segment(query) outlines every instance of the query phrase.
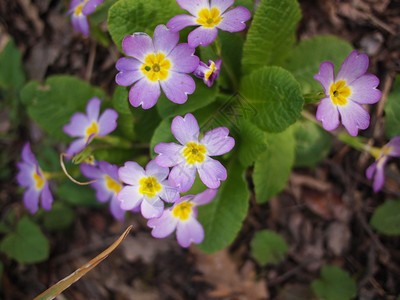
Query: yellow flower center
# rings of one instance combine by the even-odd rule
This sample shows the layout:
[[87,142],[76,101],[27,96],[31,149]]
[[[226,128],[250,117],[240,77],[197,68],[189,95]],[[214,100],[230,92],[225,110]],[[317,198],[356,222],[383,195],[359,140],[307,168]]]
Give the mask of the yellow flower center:
[[142,177],[144,178],[140,179],[139,184],[140,184],[139,191],[142,195],[145,195],[151,198],[155,196],[157,192],[159,192],[162,188],[155,177],[150,176],[148,177]]
[[220,11],[216,8],[214,7],[210,10],[206,8],[205,8],[199,11],[198,16],[199,17],[196,21],[203,26],[207,28],[212,28],[219,24],[221,22],[222,18],[220,15]]
[[154,54],[150,54],[145,57],[145,63],[142,65],[141,70],[147,77],[149,80],[154,82],[160,80],[165,80],[168,76],[168,71],[171,67],[171,64],[169,60],[164,57],[166,56],[162,53],[157,53],[157,55]]
[[87,127],[85,134],[86,134],[86,143],[87,141],[92,134],[96,135],[98,132],[98,124],[94,121],[92,121],[91,125]]
[[331,84],[330,89],[330,93],[331,99],[334,104],[334,105],[338,105],[342,106],[346,105],[348,101],[347,99],[350,95],[351,94],[351,90],[347,85],[346,87],[346,83],[344,80],[340,80],[336,82]]
[[186,159],[188,164],[201,163],[204,161],[205,157],[206,149],[202,144],[198,144],[194,142],[188,142],[186,146],[183,151],[183,154]]
[[192,208],[191,207],[195,204],[187,202],[182,202],[175,207],[172,212],[173,212],[173,216],[177,218],[180,218],[180,220],[187,220],[192,212]]
[[83,9],[85,3],[84,3],[82,4],[81,4],[75,8],[75,13],[73,14],[77,15],[80,15],[82,13],[82,9]]
[[122,187],[121,184],[117,182],[109,176],[107,175],[105,175],[106,185],[109,190],[113,190],[116,194],[117,193],[121,190]]
[[33,174],[33,177],[36,183],[35,185],[36,189],[42,189],[42,187],[43,187],[45,183],[45,179],[39,175],[36,171],[36,169]]
[[205,73],[205,79],[208,80],[209,78],[213,73],[214,72],[216,71],[215,63],[213,62],[210,66],[211,70],[210,70]]

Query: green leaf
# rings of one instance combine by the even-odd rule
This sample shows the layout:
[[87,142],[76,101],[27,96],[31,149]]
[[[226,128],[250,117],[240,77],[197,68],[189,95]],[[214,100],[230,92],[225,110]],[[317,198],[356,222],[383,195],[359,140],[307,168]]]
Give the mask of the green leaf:
[[60,203],[54,203],[51,210],[44,212],[43,217],[43,224],[45,228],[51,231],[63,230],[69,228],[73,223],[75,219],[75,212],[70,207]]
[[384,108],[386,119],[386,128],[385,132],[386,136],[390,137],[394,137],[400,135],[400,74],[396,78],[396,79],[391,92],[388,97]]
[[313,291],[319,298],[327,300],[347,300],[351,299],[356,296],[356,285],[347,272],[343,270],[336,266],[324,265],[321,272],[321,278],[313,281],[311,286]]
[[119,132],[125,137],[131,140],[133,140],[135,136],[134,131],[134,119],[132,114],[130,110],[130,105],[128,101],[128,90],[124,87],[118,85],[114,92],[112,100],[113,108],[118,112],[119,116],[117,120],[118,125],[116,130],[114,134],[118,134]]
[[14,43],[12,39],[11,39],[0,54],[0,88],[5,89],[11,88],[15,90],[21,88],[25,81],[25,77],[24,73],[22,69],[22,57],[21,53]]
[[199,215],[198,219],[203,226],[205,234],[205,239],[198,247],[203,251],[207,253],[215,252],[228,246],[234,239],[240,230],[243,221],[247,213],[249,194],[244,176],[245,170],[236,160],[231,159],[230,164],[227,168],[228,177],[226,181],[221,183],[216,196],[211,203],[198,208]]
[[245,167],[251,166],[255,161],[260,154],[266,150],[266,144],[265,133],[256,126],[247,120],[242,120],[239,122],[240,134],[240,139],[238,145],[235,147],[238,147],[238,157],[241,164]]
[[173,119],[169,118],[168,119],[164,119],[159,125],[154,132],[153,136],[150,143],[150,149],[151,153],[150,154],[151,158],[154,158],[158,155],[154,152],[154,148],[157,144],[162,142],[165,143],[173,142],[178,143],[174,136],[172,135],[171,130],[171,126],[172,120]]
[[16,260],[20,263],[35,263],[43,261],[47,259],[49,255],[49,242],[43,234],[38,226],[26,217],[24,217],[18,222],[16,231],[9,234],[3,239],[0,245],[0,250],[5,253],[10,257]]
[[283,260],[285,255],[289,248],[286,242],[281,235],[269,230],[263,230],[256,233],[251,241],[252,255],[259,264],[263,266],[269,263],[276,264]]
[[152,36],[157,25],[162,24],[166,24],[173,16],[184,13],[184,12],[179,6],[176,1],[168,0],[120,0],[110,8],[108,18],[108,29],[114,42],[122,52],[122,41],[125,36],[130,35],[136,32],[144,32]]
[[99,25],[99,24],[107,19],[108,13],[109,10],[111,6],[117,2],[117,0],[104,0],[104,1],[101,5],[97,6],[95,12],[94,11],[91,15],[90,13],[90,19],[95,25]]
[[3,283],[2,277],[3,279],[4,265],[0,260],[0,288],[1,286],[2,281]]
[[30,117],[38,123],[48,134],[61,141],[67,142],[71,139],[63,132],[62,127],[69,122],[72,115],[79,111],[84,112],[87,104],[92,97],[104,98],[104,92],[98,88],[91,87],[89,84],[74,77],[61,75],[57,76],[48,77],[44,85],[36,81],[32,81],[25,85],[21,92],[21,96],[23,103],[27,106],[27,110]]
[[95,193],[94,189],[89,186],[80,186],[70,181],[66,181],[66,182],[58,186],[57,191],[57,195],[63,200],[70,204],[78,206],[95,207],[99,207],[104,206],[96,200]]
[[335,69],[338,70],[342,62],[343,62],[353,49],[351,45],[347,42],[331,36],[319,36],[317,37],[302,41],[292,52],[286,61],[284,62],[283,67],[292,72],[293,75],[300,84],[302,88],[303,93],[312,93],[323,89],[320,83],[313,78],[314,75],[318,73],[320,64],[325,61],[330,61],[335,65]]
[[154,132],[159,125],[161,120],[157,111],[156,107],[146,110],[139,108],[134,108],[133,112],[134,121],[135,135],[139,141],[144,142],[150,142]]
[[287,71],[279,67],[263,67],[254,71],[249,75],[244,76],[241,83],[241,95],[246,99],[248,103],[254,107],[257,113],[251,120],[262,129],[269,132],[280,132],[284,130],[296,121],[299,117],[301,113],[304,101],[301,94],[299,85],[292,75]]
[[243,52],[242,65],[245,73],[250,73],[253,69],[268,65],[280,65],[288,55],[292,48],[295,42],[297,25],[301,17],[301,13],[299,5],[296,0],[262,0],[259,5],[254,16],[252,23],[247,35],[247,39],[244,45]]
[[160,97],[156,105],[158,112],[163,119],[170,117],[179,115],[183,115],[187,113],[192,112],[209,104],[215,101],[217,97],[217,85],[213,85],[211,88],[204,84],[202,80],[196,79],[196,90],[192,95],[188,95],[188,100],[183,104],[177,104],[167,99],[164,92]]
[[379,232],[388,235],[400,235],[400,200],[388,200],[383,204],[376,208],[374,212],[370,221],[371,226]]
[[295,152],[295,142],[292,129],[292,127],[286,131],[278,134],[267,134],[266,139],[267,147],[266,151],[259,155],[255,163],[253,174],[253,180],[255,188],[256,200],[259,203],[264,203],[281,191],[285,186],[291,172],[291,169],[294,162]]
[[301,119],[294,126],[294,134],[296,142],[296,156],[294,165],[297,167],[313,166],[323,159],[329,154],[331,146],[331,139],[329,134],[319,126],[309,120]]

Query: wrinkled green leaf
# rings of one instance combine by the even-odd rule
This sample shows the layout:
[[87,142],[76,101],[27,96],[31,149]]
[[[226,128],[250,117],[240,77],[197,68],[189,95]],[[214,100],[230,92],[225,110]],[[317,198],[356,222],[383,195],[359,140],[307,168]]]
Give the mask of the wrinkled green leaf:
[[385,133],[387,137],[394,137],[400,135],[400,75],[398,75],[393,86],[392,90],[387,99],[384,109],[386,117],[386,128]]
[[14,43],[12,39],[11,39],[0,54],[0,89],[7,89],[11,88],[17,90],[15,89],[21,88],[25,81],[25,77],[24,73],[22,69],[22,57],[21,53]]
[[352,279],[347,272],[335,266],[326,265],[322,267],[321,278],[313,281],[312,284],[312,288],[314,292],[320,299],[331,300],[347,300],[351,299],[356,296],[356,284]]
[[260,154],[266,150],[266,142],[265,133],[256,126],[247,120],[243,120],[239,123],[240,133],[240,139],[235,147],[238,147],[238,156],[239,160],[243,166],[247,167],[252,165]]
[[374,212],[370,221],[371,226],[379,232],[388,235],[400,235],[400,200],[388,200],[383,204],[376,208]]
[[280,132],[284,130],[292,124],[299,118],[303,105],[304,101],[301,94],[299,85],[291,74],[287,71],[279,67],[264,67],[254,71],[249,75],[243,77],[241,84],[241,94],[252,107],[254,107],[257,113],[252,117],[251,121],[264,130],[270,132]]
[[299,5],[296,0],[262,0],[256,11],[244,45],[243,51],[242,64],[244,72],[248,74],[252,70],[267,65],[280,65],[289,54],[295,42],[297,25],[301,17],[301,13]]
[[253,175],[253,180],[255,188],[256,200],[259,203],[264,203],[281,191],[285,186],[290,174],[294,162],[295,152],[295,142],[292,128],[290,128],[284,132],[277,134],[267,134],[266,137],[267,149],[259,155],[255,163]]
[[250,244],[252,251],[252,255],[259,264],[263,266],[270,263],[276,264],[283,260],[285,255],[289,248],[286,242],[281,235],[269,230],[263,230],[256,233],[253,238]]
[[3,239],[0,245],[0,250],[5,253],[10,257],[16,260],[20,263],[35,263],[43,261],[47,259],[49,255],[49,242],[43,234],[38,226],[26,217],[24,217],[18,222],[16,231],[9,234]]
[[130,109],[130,105],[128,99],[128,91],[125,87],[119,86],[115,89],[112,100],[113,108],[118,112],[119,116],[117,120],[118,125],[115,134],[121,133],[125,137],[131,140],[133,140],[135,136],[134,131],[134,119]]
[[61,230],[69,228],[73,223],[75,219],[75,212],[70,207],[60,203],[54,203],[50,211],[46,211],[43,215],[43,224],[46,229],[53,231]]

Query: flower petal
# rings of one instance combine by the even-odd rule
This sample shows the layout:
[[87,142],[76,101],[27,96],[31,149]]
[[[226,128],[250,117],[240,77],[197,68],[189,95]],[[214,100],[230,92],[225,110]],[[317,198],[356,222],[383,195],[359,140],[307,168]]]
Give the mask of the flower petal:
[[167,79],[160,82],[160,84],[167,98],[173,102],[178,104],[182,104],[186,102],[188,98],[188,94],[192,94],[195,90],[196,87],[195,82],[192,77],[186,74],[178,73],[171,70]]
[[189,247],[192,242],[196,244],[198,244],[202,242],[204,238],[204,231],[202,225],[194,218],[192,217],[190,218],[184,222],[179,222],[177,225],[177,229],[176,234],[178,243],[183,247],[187,248],[188,247]]
[[33,214],[38,210],[39,206],[39,199],[40,193],[41,191],[34,188],[29,188],[31,189],[26,190],[23,196],[23,202],[25,207],[29,210],[31,214]]
[[166,181],[165,180],[162,184],[162,189],[159,193],[160,198],[165,201],[169,203],[174,203],[179,197],[179,192],[177,188],[175,187],[171,187],[170,184]]
[[230,7],[233,5],[235,1],[233,0],[211,0],[211,3],[210,8],[217,7],[221,14],[222,14]]
[[386,154],[389,156],[396,157],[400,157],[400,136],[393,138],[387,145],[387,147],[390,147],[390,149],[388,153]]
[[157,199],[154,201],[150,201],[153,199],[144,198],[141,205],[141,212],[143,217],[147,219],[155,218],[159,218],[162,214],[164,209],[164,203],[161,199],[157,197],[152,197]]
[[321,63],[319,69],[319,73],[313,76],[314,79],[320,82],[324,89],[325,93],[325,95],[329,96],[330,91],[330,87],[334,81],[334,67],[333,63],[332,63],[328,61]]
[[130,210],[134,209],[140,205],[143,201],[144,199],[143,195],[140,194],[138,190],[138,186],[126,186],[121,189],[117,195],[117,199],[121,202],[120,207],[125,210]]
[[46,181],[41,193],[41,205],[43,209],[48,211],[51,210],[53,199],[53,197],[50,191],[49,187],[49,183]]
[[199,126],[197,120],[191,113],[187,113],[183,119],[181,116],[176,116],[173,120],[171,126],[171,131],[174,136],[181,144],[185,146],[189,142],[198,142],[199,130]]
[[366,171],[366,175],[368,179],[372,179],[373,177],[373,189],[375,193],[376,193],[381,190],[384,184],[385,179],[384,166],[385,166],[388,159],[386,156],[382,158],[381,158],[368,167]]
[[161,52],[165,54],[167,57],[177,44],[179,40],[179,34],[178,32],[174,32],[169,29],[164,25],[158,25],[155,29],[153,37],[153,41],[155,50],[157,53]]
[[120,221],[123,221],[126,211],[121,208],[120,206],[121,204],[119,200],[118,202],[116,195],[113,197],[112,198],[110,204],[110,211],[114,218]]
[[106,183],[104,179],[101,179],[89,185],[96,191],[96,199],[101,203],[106,203],[115,193],[107,188]]
[[231,137],[229,137],[229,129],[225,127],[219,127],[207,132],[199,142],[206,147],[207,151],[207,155],[212,156],[221,155],[231,151],[235,144],[235,140]]
[[127,36],[123,39],[122,46],[123,50],[125,54],[134,58],[135,58],[141,62],[144,63],[146,56],[151,53],[155,52],[152,39],[145,33],[139,32],[132,35]]
[[90,125],[90,121],[88,120],[87,116],[80,112],[74,114],[71,118],[71,119],[70,123],[63,126],[63,131],[67,134],[72,137],[85,137],[85,132],[86,128]]
[[94,12],[97,6],[101,4],[102,4],[103,0],[89,0],[84,6],[82,10],[82,12],[84,15],[88,15]]
[[367,74],[360,77],[352,82],[350,87],[351,93],[348,99],[361,104],[373,104],[379,101],[381,97],[381,91],[376,88],[379,84],[379,80],[376,76],[371,74]]
[[166,209],[161,216],[162,217],[150,219],[147,223],[148,227],[152,228],[152,232],[151,233],[153,237],[158,238],[164,238],[171,234],[175,229],[177,225],[178,221],[178,219],[173,217],[172,212],[171,210],[167,209]]
[[125,183],[127,184],[134,185],[139,185],[139,183],[140,179],[146,176],[146,174],[144,170],[138,163],[130,161],[126,162],[123,167],[119,168],[118,173],[119,178]]
[[209,8],[209,0],[177,0],[177,2],[182,9],[186,10],[194,16],[198,17],[198,12],[204,8],[210,9]]
[[72,155],[74,155],[80,152],[84,149],[86,145],[85,138],[81,138],[76,140],[71,143],[66,151],[66,154],[74,156]]
[[340,124],[339,117],[339,113],[337,108],[333,103],[330,98],[323,98],[317,108],[316,117],[317,120],[322,122],[324,129],[330,131],[336,129],[339,125]]
[[342,106],[338,105],[338,109],[340,113],[342,123],[351,136],[356,136],[358,133],[358,129],[364,129],[368,128],[370,121],[370,117],[367,111],[360,105],[354,102],[350,101],[346,105]]
[[170,173],[168,181],[172,187],[177,187],[180,193],[181,192],[187,192],[193,185],[194,181],[196,177],[196,167],[187,165],[186,163],[182,163],[172,168],[171,172]]
[[36,185],[35,184],[35,182],[32,176],[32,175],[36,168],[36,166],[34,165],[23,162],[24,163],[18,163],[19,173],[18,171],[17,177],[17,181],[19,185],[25,188]]
[[95,121],[97,122],[99,115],[99,114],[101,102],[100,98],[94,97],[90,99],[86,107],[86,111],[88,120],[91,121]]
[[119,181],[118,170],[119,169],[117,165],[114,165],[109,163],[105,161],[99,161],[98,164],[99,168],[103,173],[108,175],[109,176],[113,179],[117,181]]
[[140,68],[142,65],[142,63],[135,59],[123,57],[118,60],[116,64],[116,67],[119,72],[116,76],[116,80],[115,78],[117,84],[123,86],[129,86],[135,82],[139,80],[145,76],[141,70],[140,72]]
[[154,152],[158,154],[159,154],[155,159],[156,163],[161,166],[164,167],[171,167],[176,165],[184,161],[184,156],[183,158],[182,152],[183,146],[179,145],[175,143],[158,143],[154,148]]
[[211,189],[215,189],[219,187],[220,183],[221,179],[222,181],[226,180],[227,176],[227,172],[224,166],[218,161],[210,158],[206,158],[206,159],[203,163],[199,165],[198,170],[199,176],[202,181],[207,187]]
[[340,69],[336,77],[336,81],[342,80],[346,80],[347,85],[351,85],[353,81],[363,75],[367,71],[369,63],[369,59],[366,54],[362,54],[358,55],[356,50],[353,50],[342,64]]
[[115,110],[111,109],[106,109],[102,114],[99,119],[98,124],[99,128],[98,135],[102,137],[107,135],[115,130],[117,126],[117,122],[116,121],[118,118],[118,114]]
[[148,109],[154,106],[157,102],[157,101],[161,94],[160,86],[158,81],[154,82],[150,82],[147,78],[143,78],[130,88],[129,97],[130,103],[135,107],[142,106],[143,109]]
[[89,24],[86,16],[82,14],[77,15],[73,14],[72,14],[71,18],[71,22],[74,28],[79,32],[87,36],[89,36],[90,31],[89,28]]
[[250,19],[251,15],[248,9],[244,7],[240,6],[239,6],[227,11],[222,15],[222,19],[221,21],[216,27],[222,30],[230,32],[238,32],[243,30],[247,27],[246,26],[245,22]]
[[213,200],[216,195],[218,191],[217,189],[208,189],[198,194],[193,197],[192,202],[196,204],[196,206],[203,205],[208,203]]
[[146,172],[146,176],[152,176],[156,178],[158,182],[160,182],[166,179],[169,173],[169,168],[167,167],[162,167],[157,164],[155,160],[156,159],[153,159],[147,164],[145,168]]
[[199,25],[196,20],[196,18],[190,15],[182,14],[183,15],[179,15],[175,16],[168,21],[167,26],[173,32],[177,32],[181,30],[186,27],[191,26]]
[[88,178],[93,179],[98,179],[103,178],[104,172],[102,171],[98,168],[92,165],[88,164],[81,164],[80,167],[82,174]]
[[200,26],[191,32],[188,36],[188,43],[190,47],[195,48],[199,46],[200,45],[204,47],[212,43],[216,38],[218,34],[218,32],[217,28],[206,28],[202,26]]
[[29,164],[33,164],[31,165],[37,166],[38,164],[36,159],[34,155],[31,150],[30,143],[28,142],[26,143],[25,143],[21,152],[21,156],[24,162],[28,163]]
[[194,56],[195,49],[190,47],[187,43],[183,43],[174,48],[167,58],[171,60],[172,64],[171,70],[176,72],[187,73],[191,73],[196,70],[199,64],[199,59],[195,54]]

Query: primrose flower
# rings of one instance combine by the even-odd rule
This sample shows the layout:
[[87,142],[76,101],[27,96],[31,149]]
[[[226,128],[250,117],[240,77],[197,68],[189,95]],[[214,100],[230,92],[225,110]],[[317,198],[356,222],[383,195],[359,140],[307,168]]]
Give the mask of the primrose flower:
[[17,175],[17,181],[19,185],[27,189],[24,194],[23,198],[24,206],[33,214],[38,210],[39,206],[39,198],[41,198],[41,206],[46,210],[50,210],[52,205],[53,199],[52,195],[49,188],[49,184],[46,177],[46,173],[41,170],[34,155],[31,150],[29,143],[26,143],[23,148],[21,153],[22,161],[17,164],[19,171]]
[[181,104],[187,101],[188,94],[192,94],[195,90],[195,83],[192,77],[184,73],[192,73],[197,67],[199,63],[199,58],[194,55],[195,49],[190,47],[186,43],[177,45],[179,38],[179,33],[170,31],[165,25],[158,25],[155,30],[153,40],[146,33],[136,33],[125,37],[122,43],[122,47],[125,54],[133,58],[122,57],[117,62],[116,67],[119,72],[116,76],[116,83],[122,86],[129,86],[134,84],[130,90],[129,95],[130,103],[135,107],[142,105],[143,109],[149,109],[155,105],[161,93],[160,86],[168,99],[175,103]]
[[150,219],[147,224],[152,229],[151,236],[158,238],[164,238],[171,234],[176,228],[176,236],[179,244],[183,247],[189,247],[192,242],[198,244],[202,242],[204,238],[204,231],[202,226],[196,218],[197,216],[197,206],[209,203],[215,196],[218,190],[212,189],[208,189],[201,193],[196,195],[187,195],[177,200],[172,207],[165,209],[161,217]]
[[220,180],[226,180],[227,174],[225,167],[218,161],[211,158],[210,156],[216,156],[224,154],[230,151],[234,146],[235,142],[233,138],[228,136],[229,132],[228,128],[224,127],[219,127],[207,132],[199,142],[199,127],[197,121],[193,115],[188,112],[183,119],[180,115],[173,119],[171,126],[172,133],[181,144],[171,143],[160,143],[155,146],[154,151],[159,154],[154,160],[162,167],[173,167],[169,176],[169,181],[172,186],[178,187],[180,192],[187,192],[193,185],[196,175],[196,170],[198,171],[200,178],[208,188],[214,189],[220,187]]
[[198,78],[203,79],[204,83],[208,86],[211,87],[216,79],[218,78],[220,72],[220,68],[222,60],[220,59],[215,62],[211,60],[208,61],[208,65],[200,61],[199,65],[195,71],[192,73]]
[[164,208],[164,204],[163,200],[169,203],[175,202],[179,197],[178,189],[170,186],[170,185],[166,179],[169,173],[169,169],[161,167],[152,160],[146,166],[146,171],[140,165],[135,162],[126,162],[124,166],[119,169],[118,173],[121,180],[128,185],[122,188],[117,197],[121,204],[121,209],[128,210],[136,209],[140,206],[142,215],[147,219],[160,217]]
[[370,120],[369,113],[361,106],[364,104],[372,104],[378,102],[381,96],[381,91],[376,88],[379,84],[379,80],[375,75],[369,74],[365,74],[368,68],[369,62],[368,56],[364,54],[358,55],[356,51],[352,51],[342,64],[336,78],[334,74],[334,65],[330,62],[323,62],[320,66],[318,74],[314,75],[314,79],[320,82],[324,89],[326,97],[322,99],[318,107],[316,115],[317,120],[321,121],[324,128],[329,131],[336,129],[339,125],[339,115],[340,113],[342,123],[351,136],[356,136],[358,133],[358,129],[364,129],[368,128]]
[[400,136],[394,138],[387,144],[382,148],[380,152],[378,152],[376,156],[376,161],[372,165],[367,168],[366,172],[366,176],[369,180],[373,179],[373,188],[375,193],[382,189],[385,179],[384,168],[388,160],[392,157],[400,157]]
[[99,116],[101,100],[95,97],[90,99],[86,108],[86,115],[80,112],[74,114],[71,118],[71,122],[63,127],[63,131],[71,137],[78,137],[80,138],[71,143],[66,153],[70,155],[75,155],[84,149],[96,136],[103,137],[114,131],[117,125],[116,121],[118,117],[118,115],[116,111],[112,109],[107,109]]
[[90,184],[96,191],[96,198],[100,203],[104,203],[110,200],[110,210],[115,219],[122,221],[124,220],[124,216],[126,211],[120,208],[120,203],[117,199],[117,194],[122,188],[122,184],[118,176],[118,167],[109,163],[105,161],[98,162],[98,168],[94,165],[86,164],[81,164],[81,170],[83,174],[87,177],[96,181]]
[[87,16],[94,12],[98,5],[102,4],[103,0],[72,0],[70,4],[70,9],[68,14],[71,14],[71,22],[74,28],[78,31],[87,36],[89,35],[89,24]]
[[212,43],[216,38],[218,34],[218,29],[230,32],[238,32],[244,30],[246,26],[244,22],[250,19],[251,15],[248,9],[242,6],[238,6],[232,9],[228,9],[234,4],[234,0],[211,0],[211,5],[209,0],[177,0],[177,1],[181,8],[189,12],[192,16],[184,14],[175,16],[167,23],[167,27],[171,29],[172,32],[177,32],[188,26],[201,26],[189,34],[188,39],[189,45],[194,48],[200,45],[204,46],[204,47]]

